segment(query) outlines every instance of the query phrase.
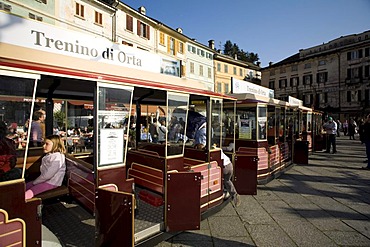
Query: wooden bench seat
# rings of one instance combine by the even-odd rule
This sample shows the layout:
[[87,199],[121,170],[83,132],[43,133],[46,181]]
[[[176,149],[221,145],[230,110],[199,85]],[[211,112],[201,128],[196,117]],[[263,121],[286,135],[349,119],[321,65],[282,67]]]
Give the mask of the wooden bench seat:
[[87,209],[91,212],[94,212],[95,204],[95,186],[93,173],[94,171],[93,165],[75,157],[70,155],[66,155],[66,161],[68,181],[68,187],[69,193],[72,197],[78,201]]
[[43,200],[43,201],[56,198],[61,198],[59,197],[65,196],[69,194],[69,191],[68,186],[63,184],[61,186],[51,190],[46,191],[35,196],[37,197]]
[[163,172],[162,170],[157,169],[140,164],[136,163],[132,163],[130,168],[128,170],[128,178],[134,178],[135,184],[137,184],[143,187],[159,193],[162,194],[164,193],[164,189]]
[[[71,193],[74,194],[78,191],[78,195],[83,194],[91,199],[91,198],[95,192],[95,188],[93,181],[93,166],[90,164],[74,157],[70,155],[66,155],[66,172],[64,180],[62,185],[54,189],[46,191],[37,195],[36,197],[40,198],[44,201],[45,200],[53,199],[68,195]],[[81,186],[81,181],[79,181],[82,177],[85,182],[89,184],[89,186]],[[81,191],[81,188],[84,188],[84,191]],[[78,179],[78,184],[75,183]]]

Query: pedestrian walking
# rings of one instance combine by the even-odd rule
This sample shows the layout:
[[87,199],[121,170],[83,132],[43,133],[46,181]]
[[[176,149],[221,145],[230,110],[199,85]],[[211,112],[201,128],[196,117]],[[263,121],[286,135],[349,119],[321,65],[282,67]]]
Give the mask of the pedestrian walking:
[[332,117],[328,117],[328,121],[323,125],[323,128],[326,130],[328,138],[326,150],[326,153],[330,153],[331,145],[333,148],[333,154],[335,154],[337,152],[336,147],[336,142],[337,128],[337,124],[333,119]]
[[362,168],[365,169],[370,170],[370,114],[368,114],[364,124],[363,123],[363,127],[361,129],[362,133],[360,134],[363,142],[365,143],[366,148],[367,162],[367,166]]
[[358,125],[358,130],[359,138],[361,142],[362,145],[364,142],[364,138],[363,134],[364,132],[363,128],[365,123],[366,123],[366,119],[365,121],[363,118],[361,118]]
[[342,124],[340,120],[338,118],[337,123],[337,137],[340,137],[340,132],[342,129]]
[[347,135],[348,131],[348,120],[344,120],[346,121],[342,124],[343,131],[345,136]]
[[357,125],[356,121],[352,118],[351,117],[348,125],[348,133],[350,141],[351,139],[355,140],[355,136]]

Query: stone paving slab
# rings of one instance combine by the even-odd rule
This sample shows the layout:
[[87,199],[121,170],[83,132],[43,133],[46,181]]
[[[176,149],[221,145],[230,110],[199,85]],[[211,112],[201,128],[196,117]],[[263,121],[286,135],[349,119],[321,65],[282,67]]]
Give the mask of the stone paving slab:
[[365,236],[370,239],[370,221],[368,220],[365,221],[361,220],[344,220],[343,222],[347,224],[347,225],[351,227],[355,230],[361,233]]
[[354,229],[347,224],[343,222],[343,221],[339,219],[333,218],[327,217],[329,218],[319,219],[314,218],[312,219],[308,219],[309,222],[317,228],[322,231],[354,231]]
[[278,222],[279,226],[283,229],[298,246],[335,246],[335,243],[316,227],[310,222],[303,218],[293,220],[289,219],[281,218]]
[[247,226],[247,229],[255,243],[257,247],[258,246],[264,247],[265,246],[287,246],[285,247],[293,246],[297,246],[291,238],[282,230],[280,226],[275,223],[274,224],[270,224],[264,225],[266,224],[258,225],[251,225]]
[[221,211],[202,222],[200,231],[191,231],[182,233],[158,246],[190,246],[194,247],[211,246],[225,246],[229,247],[238,246],[271,246],[275,247],[302,246],[370,246],[370,171],[362,170],[363,162],[366,158],[364,146],[357,140],[349,140],[347,136],[337,138],[338,154],[328,154],[321,152],[316,152],[309,156],[309,165],[296,165],[277,178],[264,185],[258,185],[257,196],[241,195],[241,206],[235,208],[231,203]]
[[241,220],[247,224],[251,225],[258,224],[270,224],[274,222],[274,220],[267,212],[262,209],[258,210],[248,211],[245,211],[240,214]]
[[252,241],[251,237],[221,237],[219,238],[214,238],[214,247],[241,247],[252,246],[256,246],[254,242]]
[[333,231],[325,231],[324,233],[334,241],[340,246],[370,246],[370,239],[366,237],[360,233],[356,232],[351,232]]
[[240,237],[247,236],[249,235],[245,228],[243,223],[240,219],[240,218],[236,216],[231,216],[233,217],[212,217],[208,219],[212,236],[231,236]]

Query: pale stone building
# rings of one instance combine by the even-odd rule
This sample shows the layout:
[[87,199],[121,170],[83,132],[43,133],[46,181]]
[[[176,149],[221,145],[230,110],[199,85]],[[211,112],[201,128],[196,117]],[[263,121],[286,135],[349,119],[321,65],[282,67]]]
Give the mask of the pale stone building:
[[188,39],[187,43],[186,60],[186,76],[192,79],[202,81],[206,86],[207,90],[214,91],[214,72],[213,57],[215,52],[214,50],[191,39]]
[[[8,0],[0,2],[0,10],[16,15],[57,26],[66,29],[91,35],[97,38],[103,37],[117,45],[123,45],[158,55],[160,59],[160,68],[155,72],[177,77],[184,79],[185,87],[187,79],[195,81],[200,85],[199,89],[204,89],[227,94],[231,89],[231,78],[244,80],[259,84],[261,76],[259,65],[245,62],[226,56],[215,50],[213,40],[207,46],[200,43],[184,34],[181,28],[174,29],[159,21],[147,16],[147,10],[143,7],[135,9],[118,0],[57,0],[51,1],[41,0],[37,1],[31,0],[17,1]],[[114,47],[105,47],[104,59],[112,60]],[[92,38],[91,44],[95,43]]]
[[132,47],[150,52],[154,52],[154,48],[156,44],[156,31],[155,31],[157,23],[151,19],[146,16],[146,9],[142,7],[136,10],[121,2],[116,2],[115,7],[117,10],[115,14],[115,28],[112,30],[115,34],[115,42]]
[[[255,65],[255,64],[243,61],[237,59],[223,54],[219,51],[214,54],[214,67],[215,79],[215,92],[224,94],[228,94],[232,93],[232,87],[231,82],[233,78],[250,82],[260,85],[261,83],[261,74],[259,64]],[[214,48],[214,44],[213,40],[209,40],[209,46]]]
[[370,30],[363,33],[343,36],[323,44],[309,48],[300,50],[299,53],[293,55],[275,64],[270,63],[268,67],[262,69],[262,85],[275,90],[275,97],[286,101],[289,95],[302,100],[305,106],[311,107],[325,112],[343,120],[352,116],[359,117],[370,111],[370,80],[369,76],[370,56]]
[[40,1],[30,0],[17,1],[13,0],[4,0],[0,2],[0,10],[9,13],[19,16],[50,24],[55,25],[55,5],[56,7],[55,1],[51,1],[41,0]]
[[114,8],[100,1],[96,0],[91,1],[85,0],[56,0],[47,2],[55,2],[55,25],[71,30],[89,34],[98,37],[103,37],[112,40],[114,36],[112,32],[115,20],[114,16],[115,10]]

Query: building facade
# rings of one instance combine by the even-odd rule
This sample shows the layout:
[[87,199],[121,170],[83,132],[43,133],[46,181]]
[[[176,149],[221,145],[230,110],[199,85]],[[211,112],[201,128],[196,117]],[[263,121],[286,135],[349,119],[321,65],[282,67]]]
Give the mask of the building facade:
[[[228,94],[231,89],[231,78],[244,80],[259,84],[261,76],[259,65],[244,62],[222,54],[214,49],[214,41],[210,41],[208,45],[204,45],[185,35],[181,28],[174,29],[159,21],[147,16],[145,7],[134,9],[122,2],[117,0],[57,0],[53,1],[41,0],[25,0],[21,2],[12,0],[5,0],[0,2],[1,11],[17,15],[27,19],[31,19],[50,24],[68,30],[84,33],[99,38],[104,38],[116,45],[121,45],[158,55],[160,59],[160,67],[158,73],[198,82],[202,89]],[[113,60],[114,47],[107,47],[103,59]],[[92,45],[95,40],[91,40]]]
[[[231,84],[232,78],[236,79],[251,82],[260,85],[261,83],[261,76],[260,67],[251,63],[239,60],[235,58],[216,52],[214,55],[214,64],[215,82],[215,86],[214,91],[218,93],[226,94],[230,94],[232,86]],[[209,46],[212,47],[214,46],[213,40],[209,40]]]
[[139,49],[151,52],[154,52],[154,48],[156,44],[156,22],[147,17],[145,8],[141,8],[138,10],[133,9],[121,2],[118,2],[115,7],[117,10],[115,14],[115,28],[113,28],[114,36],[114,41],[118,43]]
[[50,24],[55,25],[55,8],[56,4],[55,1],[50,1],[42,0],[38,1],[30,0],[23,0],[20,4],[20,1],[12,0],[4,0],[0,2],[0,10],[9,13],[38,21]]
[[213,59],[215,52],[215,50],[208,47],[199,43],[194,40],[189,39],[187,42],[187,48],[186,55],[187,53],[186,70],[186,76],[195,80],[199,80],[203,82],[206,86],[208,90],[213,91],[214,89],[214,66]]
[[370,111],[370,80],[369,76],[370,56],[370,30],[365,32],[341,37],[324,44],[301,50],[297,53],[275,64],[270,63],[268,67],[262,69],[262,85],[275,90],[275,97],[283,100],[287,100],[289,95],[302,100],[305,106],[311,107],[325,112],[343,120],[352,117],[360,117]]

